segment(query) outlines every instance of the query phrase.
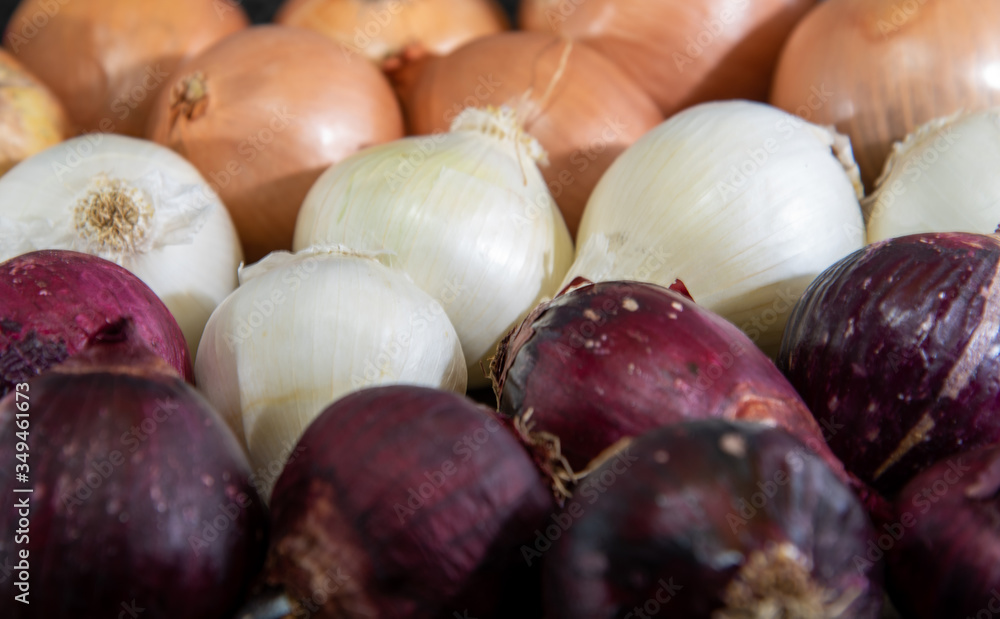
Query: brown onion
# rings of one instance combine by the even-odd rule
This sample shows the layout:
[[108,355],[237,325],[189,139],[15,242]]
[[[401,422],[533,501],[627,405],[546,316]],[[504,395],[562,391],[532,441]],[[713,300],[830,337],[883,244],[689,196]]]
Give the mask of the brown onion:
[[1000,3],[987,0],[956,2],[928,2],[924,0],[829,0],[820,4],[798,25],[781,54],[771,94],[772,103],[818,124],[835,124],[838,131],[850,136],[866,188],[871,189],[895,142],[902,139],[922,123],[962,110],[973,111],[1000,104],[1000,39],[997,35],[997,25],[1000,21]]
[[0,174],[4,173],[16,164],[31,155],[62,141],[68,136],[70,129],[66,114],[62,106],[49,89],[39,81],[13,56],[0,48]]
[[144,0],[140,2],[123,2],[119,0],[89,0],[85,2],[45,0],[23,0],[7,25],[4,43],[34,74],[50,87],[65,106],[71,120],[81,131],[112,132],[141,137],[152,104],[158,91],[183,61],[224,37],[247,26],[247,17],[237,3],[217,0]]
[[[548,154],[549,165],[540,168],[571,232],[575,234],[586,201],[600,177],[618,155],[642,135],[662,121],[662,117],[652,100],[618,68],[587,46],[542,33],[511,32],[480,38],[443,57],[425,61],[404,103],[409,129],[413,134],[427,134],[448,129],[452,120],[463,108],[508,105],[517,108],[525,130],[539,141]],[[406,80],[404,65],[399,79]]]
[[816,0],[612,0],[524,0],[520,9],[519,20],[523,29],[551,32],[589,44],[614,62],[640,85],[656,102],[666,116],[698,103],[712,100],[738,98],[765,100],[773,71],[783,43],[798,21],[815,4]]
[[195,165],[221,197],[231,213],[249,263],[274,250],[290,249],[298,209],[314,181],[326,168],[364,147],[402,137],[402,122],[397,101],[388,82],[372,63],[351,61],[334,42],[315,32],[284,26],[257,26],[233,36],[190,61],[162,92],[150,117],[149,137],[176,150]]
[[472,39],[506,30],[509,24],[503,10],[494,0],[288,0],[280,8],[273,21],[279,24],[308,28],[321,33],[338,42],[346,54],[359,54],[376,61],[399,52],[406,46],[415,44],[432,53],[445,54]]

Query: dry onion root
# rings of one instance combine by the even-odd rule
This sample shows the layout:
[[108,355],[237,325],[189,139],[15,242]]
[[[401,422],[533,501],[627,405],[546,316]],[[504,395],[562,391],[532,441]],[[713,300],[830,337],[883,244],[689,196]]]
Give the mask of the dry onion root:
[[140,3],[117,0],[60,1],[46,0],[23,0],[9,21],[3,44],[56,94],[65,107],[71,121],[79,130],[112,132],[141,137],[150,110],[158,92],[184,61],[225,37],[246,27],[249,21],[238,3],[215,0],[144,0]]

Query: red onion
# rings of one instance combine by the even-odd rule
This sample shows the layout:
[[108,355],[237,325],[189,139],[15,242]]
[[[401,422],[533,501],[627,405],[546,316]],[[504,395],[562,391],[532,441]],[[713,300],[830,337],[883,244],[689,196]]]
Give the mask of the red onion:
[[842,474],[843,469],[825,446],[821,430],[795,391],[767,357],[735,326],[692,302],[686,294],[644,283],[623,281],[591,284],[565,292],[550,302],[539,306],[501,343],[492,368],[501,414],[516,426],[544,469],[553,476],[557,489],[574,477],[566,468],[578,471],[616,441],[669,423],[698,418],[722,418],[764,422],[783,426],[808,444]]
[[588,619],[662,616],[725,619],[750,618],[878,618],[881,605],[881,563],[872,563],[859,570],[854,562],[874,536],[872,526],[858,500],[818,456],[784,430],[753,423],[701,419],[656,429],[643,435],[591,473],[558,518],[559,526],[546,529],[546,537],[522,551],[528,556],[551,544],[543,559],[546,619]]
[[273,532],[266,571],[268,583],[284,586],[299,612],[309,612],[313,618],[380,617],[399,619],[465,616],[481,618],[494,616],[503,579],[525,571],[518,549],[554,508],[552,497],[526,452],[486,409],[457,394],[418,386],[389,386],[360,390],[333,403],[309,426],[296,448],[302,454],[291,459],[274,488],[271,501]]
[[[249,465],[233,433],[200,395],[168,368],[166,362],[134,342],[125,328],[118,338],[107,337],[57,367],[16,387],[0,404],[0,557],[10,557],[16,572],[0,584],[0,616],[24,619],[81,619],[122,617],[123,609],[141,608],[142,619],[217,619],[233,612],[262,564],[265,548],[265,511],[249,479]],[[26,605],[14,597],[25,593]]]
[[174,318],[160,300],[141,280],[125,269],[111,262],[87,254],[61,250],[42,250],[21,255],[0,264],[0,395],[6,394],[15,384],[39,373],[84,349],[104,330],[117,328],[122,319],[129,319],[136,327],[130,333],[169,363],[185,380],[193,383],[193,372],[185,340]]
[[884,493],[896,492],[920,470],[949,455],[1000,440],[1000,248],[998,236],[963,233],[909,235],[875,243],[842,259],[815,279],[791,313],[777,362],[823,426],[831,429],[827,441],[848,470]]

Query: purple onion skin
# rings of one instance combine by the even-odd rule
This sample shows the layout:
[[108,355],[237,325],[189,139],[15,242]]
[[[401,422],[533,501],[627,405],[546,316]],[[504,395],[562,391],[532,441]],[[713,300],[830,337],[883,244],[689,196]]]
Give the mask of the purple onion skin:
[[453,393],[417,386],[388,386],[360,390],[335,402],[310,424],[276,484],[270,502],[273,532],[266,571],[268,583],[281,586],[313,619],[330,619],[350,616],[385,619],[492,617],[501,596],[530,596],[531,591],[503,591],[500,583],[527,573],[517,549],[554,509],[554,499],[526,451],[487,409]]
[[531,411],[532,430],[558,436],[562,454],[576,472],[617,441],[668,424],[690,419],[709,418],[769,422],[784,427],[808,443],[842,474],[843,468],[826,447],[821,430],[800,397],[772,362],[734,325],[696,304],[683,294],[650,284],[623,281],[591,284],[571,290],[536,308],[501,344],[492,369],[501,414],[511,421]]
[[184,337],[173,316],[153,291],[129,271],[111,262],[91,255],[65,250],[42,250],[21,255],[0,264],[0,396],[9,392],[14,384],[28,379],[84,349],[105,329],[123,319],[131,320],[142,343],[163,358],[189,383],[194,383],[194,374]]
[[[563,510],[564,525],[548,553],[543,556],[546,619],[598,619],[651,617],[732,618],[773,616],[802,618],[809,617],[878,618],[882,602],[881,563],[875,561],[859,571],[855,560],[874,536],[871,524],[860,502],[819,457],[785,430],[754,423],[700,419],[655,429],[637,438],[617,456],[595,469]],[[753,614],[764,605],[737,603],[739,582],[762,599],[826,602],[828,606],[783,606],[787,614]],[[781,562],[777,549],[793,549],[810,562]],[[849,604],[838,614],[827,614],[836,599]],[[761,584],[772,575],[781,586]]]
[[[176,375],[165,373],[165,361],[125,340],[119,345],[95,346],[27,382],[26,400],[11,392],[0,403],[0,557],[16,568],[22,551],[28,550],[29,605],[16,602],[18,570],[0,582],[0,616],[21,619],[103,619],[126,616],[138,609],[142,619],[218,619],[234,612],[262,567],[266,545],[266,511],[249,480],[250,466],[236,438],[203,397]],[[17,433],[17,404],[28,402],[28,484],[15,477]],[[18,500],[30,498],[27,539],[21,538]],[[34,488],[33,494],[15,494],[14,488]]]
[[777,362],[822,424],[834,430],[826,436],[831,448],[851,473],[890,496],[921,470],[947,456],[1000,440],[1000,285],[1000,243],[996,236],[965,233],[911,235],[879,242],[851,254],[824,272],[813,282],[792,311]]
[[887,581],[894,602],[907,616],[916,619],[958,619],[1000,616],[1000,447],[992,446],[954,455],[923,471],[906,485],[895,501],[895,519],[871,549],[870,557],[884,551],[888,566]]

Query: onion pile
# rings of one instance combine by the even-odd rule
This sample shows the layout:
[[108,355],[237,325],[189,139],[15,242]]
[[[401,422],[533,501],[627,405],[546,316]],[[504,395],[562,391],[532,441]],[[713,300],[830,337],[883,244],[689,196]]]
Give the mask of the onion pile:
[[395,619],[426,619],[451,616],[493,618],[502,597],[523,597],[531,591],[504,589],[503,582],[526,570],[518,551],[554,508],[552,497],[525,451],[487,410],[456,394],[412,386],[366,388],[329,406],[309,427],[296,447],[297,457],[291,460],[279,479],[271,501],[273,531],[266,571],[267,582],[285,587],[297,614],[305,610],[317,617],[391,617]]
[[229,429],[203,399],[161,360],[128,335],[128,324],[118,340],[111,336],[42,376],[20,384],[0,402],[0,488],[5,499],[0,510],[0,552],[17,570],[0,581],[0,611],[5,617],[59,619],[122,616],[123,604],[142,609],[143,618],[219,619],[234,612],[260,568],[265,550],[266,512],[253,487],[246,458]]
[[148,130],[150,139],[174,149],[194,164],[226,204],[236,226],[247,260],[254,262],[273,250],[290,250],[296,214],[311,185],[326,168],[364,147],[402,137],[402,123],[398,106],[390,85],[376,67],[366,62],[352,62],[334,42],[316,33],[283,26],[258,26],[232,36],[186,63],[182,72],[171,77],[153,109]]
[[[410,133],[425,134],[447,130],[455,117],[466,107],[511,106],[526,132],[538,140],[548,156],[548,165],[540,166],[550,192],[558,204],[571,234],[575,233],[588,197],[602,174],[626,147],[663,120],[654,103],[617,67],[585,45],[538,33],[512,32],[479,38],[443,57],[423,60],[417,77],[403,101]],[[406,76],[406,63],[398,72]]]
[[831,430],[826,437],[833,452],[843,460],[847,470],[886,494],[894,494],[919,471],[952,454],[1000,441],[1000,250],[1000,237],[965,233],[927,233],[880,241],[843,259],[817,278],[795,308],[786,329],[777,362],[821,424]]
[[168,148],[140,139],[108,134],[93,134],[71,139],[28,159],[0,178],[0,261],[37,249],[67,249],[97,255],[129,269],[157,294],[179,323],[193,358],[204,328],[213,309],[237,286],[236,270],[243,258],[236,232],[226,208],[194,167]]
[[246,27],[248,19],[237,3],[214,0],[145,0],[140,3],[115,0],[89,0],[82,2],[59,0],[22,0],[8,23],[3,44],[57,95],[76,128],[85,131],[113,132],[136,136],[143,134],[152,104],[160,90],[184,61],[225,37]]
[[973,111],[1000,104],[1000,42],[994,25],[1000,22],[1000,4],[989,0],[970,0],[962,2],[875,0],[827,0],[820,3],[799,23],[783,50],[774,78],[770,102],[817,124],[831,124],[850,137],[866,188],[871,188],[892,149],[892,145],[925,122],[963,110]]
[[408,46],[415,45],[428,52],[442,55],[473,39],[505,30],[508,26],[507,19],[500,5],[493,0],[286,0],[273,19],[275,23],[312,29],[337,41],[346,53],[360,55],[377,62],[398,53]]
[[535,309],[501,345],[492,367],[501,414],[513,425],[562,494],[577,478],[576,474],[617,441],[665,425],[691,419],[714,418],[762,422],[780,426],[801,438],[843,476],[843,469],[825,446],[822,431],[790,384],[759,349],[735,326],[674,291],[638,282],[608,282],[582,285]]
[[589,475],[577,497],[560,513],[558,535],[537,541],[523,552],[536,557],[543,542],[551,543],[550,554],[544,556],[546,618],[551,619],[657,617],[836,619],[878,619],[882,601],[881,564],[869,563],[860,568],[855,563],[873,537],[872,526],[859,502],[819,458],[783,430],[756,424],[712,420],[684,423],[647,432]]
[[20,161],[65,139],[70,131],[68,120],[62,106],[49,89],[41,83],[19,62],[5,50],[0,49],[0,176]]
[[739,98],[763,100],[767,97],[773,71],[783,43],[800,19],[816,4],[815,0],[552,0],[524,0],[520,6],[519,24],[527,30],[557,33],[566,38],[584,42],[610,59],[649,94],[667,117],[689,106],[706,101]]
[[12,390],[14,386],[85,350],[103,337],[121,331],[126,321],[132,325],[128,333],[159,356],[186,380],[193,382],[191,363],[183,336],[171,314],[155,294],[130,272],[108,261],[86,254],[57,250],[31,252],[0,263],[0,395]]

